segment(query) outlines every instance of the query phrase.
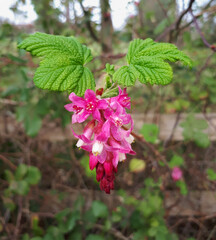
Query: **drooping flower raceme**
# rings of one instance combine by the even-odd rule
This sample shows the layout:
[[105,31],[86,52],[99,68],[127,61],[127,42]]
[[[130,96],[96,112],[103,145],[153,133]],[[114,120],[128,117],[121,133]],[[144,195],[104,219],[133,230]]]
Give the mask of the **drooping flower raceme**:
[[[79,97],[72,93],[69,95],[69,99],[72,103],[65,105],[65,109],[74,113],[72,117],[72,123],[82,123],[90,116],[92,116],[92,120],[87,123],[81,135],[77,134],[72,130],[76,138],[78,138],[77,147],[81,148],[89,152],[89,166],[92,171],[96,167],[96,178],[99,183],[100,181],[100,189],[110,194],[110,190],[114,189],[114,181],[117,170],[118,163],[126,159],[126,154],[135,154],[131,147],[131,143],[135,140],[131,134],[133,127],[133,121],[130,114],[126,112],[125,108],[131,109],[130,98],[124,88],[123,92],[119,86],[119,95],[115,97],[100,99],[100,96],[96,96],[95,92],[88,89],[85,93],[84,98]],[[124,125],[128,125],[131,127],[127,130],[123,129]]]

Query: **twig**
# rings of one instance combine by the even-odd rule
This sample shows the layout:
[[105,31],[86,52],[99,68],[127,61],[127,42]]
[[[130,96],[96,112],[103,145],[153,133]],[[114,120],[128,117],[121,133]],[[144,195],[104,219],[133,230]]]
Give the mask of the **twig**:
[[53,218],[55,217],[55,214],[48,212],[32,212],[28,210],[30,209],[24,209],[26,208],[22,209],[22,212],[27,215],[35,215],[40,217]]
[[173,126],[172,131],[169,138],[164,142],[163,147],[165,148],[170,141],[172,140],[174,133],[179,121],[181,112],[178,112],[177,115],[176,120]]
[[170,30],[169,42],[173,41],[172,40],[173,34],[172,36],[174,29],[177,33],[178,32],[181,22],[184,16],[191,10],[192,6],[195,1],[196,0],[190,0],[190,1],[187,8],[183,11],[175,23],[174,28],[171,32]]
[[[113,228],[111,228],[110,230],[109,228],[109,233],[110,233],[115,237],[117,237],[114,239],[128,240],[128,237],[126,237],[119,231]],[[99,224],[94,224],[94,228],[95,227],[100,230],[104,230],[104,226]]]
[[8,159],[2,155],[0,153],[0,159],[9,166],[12,170],[16,170],[17,167]]
[[195,27],[201,38],[204,44],[205,45],[209,48],[213,50],[212,51],[216,52],[216,46],[209,44],[207,40],[205,38],[198,24],[197,20],[194,15],[191,9],[189,10],[191,15],[193,19],[193,21],[195,25]]
[[19,204],[19,209],[17,217],[16,225],[15,227],[13,240],[17,240],[18,238],[19,233],[20,229],[21,220],[22,216],[22,197],[19,197],[19,202],[18,206]]
[[[161,154],[155,147],[154,149],[154,146],[147,142],[143,137],[144,136],[139,135],[134,132],[131,132],[132,137],[133,136],[137,139],[142,142],[153,152],[155,156],[159,158],[159,159],[163,161],[163,162],[168,168],[169,170],[169,166],[164,156],[162,155]],[[122,126],[123,129],[128,130],[126,127]]]
[[96,42],[100,42],[98,37],[96,35],[92,27],[90,19],[90,12],[85,10],[85,9],[82,3],[82,0],[77,1],[79,2],[84,15],[86,19],[86,26],[90,34],[90,35],[94,41],[95,40]]
[[160,0],[156,0],[160,6],[165,16],[168,20],[169,24],[170,22],[170,21],[169,17],[167,13],[167,11],[164,7]]
[[0,217],[0,221],[2,224],[9,237],[9,239],[12,239],[11,233],[10,232],[5,221],[3,217]]
[[[207,12],[212,12],[210,11],[215,12],[216,10],[216,6],[213,6],[209,7],[212,1],[212,0],[204,7],[204,8],[201,12],[195,15],[196,20],[197,19],[200,18],[203,14]],[[181,27],[178,32],[179,32],[188,27],[193,23],[193,18],[192,20]]]
[[211,58],[214,54],[214,52],[210,54],[207,58],[204,64],[198,72],[197,70],[196,77],[196,83],[195,81],[196,85],[198,83],[202,73],[208,66],[209,62]]
[[6,99],[0,99],[0,103],[2,104],[9,105],[19,105],[20,103],[12,100]]
[[193,4],[195,0],[190,0],[189,4],[188,5],[187,9],[184,10],[180,15],[176,21],[166,29],[165,29],[163,33],[159,35],[156,39],[156,41],[158,41],[162,39],[169,33],[170,33],[169,42],[173,41],[172,40],[172,35],[174,31],[178,31],[180,25],[183,18],[189,11],[192,7]]
[[214,235],[214,234],[216,231],[216,226],[214,226],[214,227],[210,234],[209,235],[207,240],[211,240]]

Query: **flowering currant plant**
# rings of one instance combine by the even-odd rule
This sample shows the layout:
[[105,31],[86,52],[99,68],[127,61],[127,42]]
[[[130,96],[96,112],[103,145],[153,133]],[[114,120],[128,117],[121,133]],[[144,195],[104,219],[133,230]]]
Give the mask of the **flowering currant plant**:
[[[158,43],[149,38],[144,40],[140,39],[136,39],[131,42],[126,56],[128,65],[121,67],[115,71],[114,66],[107,64],[106,67],[107,76],[104,88],[95,90],[95,81],[92,72],[85,65],[92,60],[91,50],[72,37],[57,36],[41,33],[35,33],[20,43],[18,47],[31,52],[31,54],[42,58],[40,65],[35,73],[34,80],[35,85],[40,88],[57,91],[68,91],[70,103],[64,106],[66,110],[73,113],[72,118],[72,130],[74,135],[78,140],[76,146],[89,152],[89,166],[91,170],[96,169],[96,179],[100,184],[100,188],[108,194],[114,187],[114,183],[115,175],[119,162],[126,160],[126,154],[136,154],[132,149],[131,144],[134,140],[132,131],[134,124],[132,117],[126,110],[131,108],[131,100],[127,92],[127,87],[133,87],[137,79],[143,84],[150,84],[165,85],[171,82],[173,75],[172,68],[166,61],[173,62],[180,61],[185,65],[191,66],[191,61],[189,57],[177,49],[175,45],[167,43]],[[73,124],[86,122],[82,135],[78,135],[73,129]],[[179,173],[173,173],[174,178],[180,178]]]

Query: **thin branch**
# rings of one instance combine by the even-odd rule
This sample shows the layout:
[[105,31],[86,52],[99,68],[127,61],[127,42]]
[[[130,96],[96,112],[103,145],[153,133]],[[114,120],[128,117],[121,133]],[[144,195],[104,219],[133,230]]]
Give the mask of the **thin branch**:
[[170,43],[172,39],[172,35],[174,31],[178,31],[180,25],[183,18],[189,11],[192,7],[193,4],[195,0],[190,0],[189,4],[188,5],[187,9],[184,10],[180,15],[176,21],[166,29],[165,29],[163,33],[156,38],[156,41],[160,41],[162,39],[169,33],[170,33],[169,41]]
[[13,106],[18,105],[20,104],[20,103],[16,101],[8,99],[0,99],[0,103],[6,105],[15,105]]
[[[111,228],[110,230],[109,228],[109,233],[111,233],[115,238],[116,239],[124,240],[128,240],[128,237],[126,237],[119,231],[113,228]],[[94,224],[93,226],[98,229],[100,230],[104,230],[105,229],[103,225],[98,224]]]
[[97,42],[99,42],[99,39],[96,35],[92,27],[90,19],[90,15],[89,11],[86,11],[82,3],[82,0],[79,0],[80,5],[82,9],[84,15],[86,19],[86,26],[89,31],[90,35],[93,39],[94,40]]
[[[216,6],[213,6],[209,7],[212,1],[212,0],[204,7],[204,9],[202,11],[195,15],[196,20],[197,19],[201,17],[204,13],[209,12],[207,13],[211,12],[211,14],[215,13],[216,9]],[[181,27],[180,27],[178,32],[179,32],[188,27],[193,23],[193,18],[192,20]]]
[[0,159],[6,164],[13,170],[16,170],[17,167],[8,159],[2,155],[0,155]]
[[[165,157],[151,144],[146,141],[142,135],[139,135],[134,132],[131,132],[131,135],[135,137],[137,139],[145,144],[154,154],[159,160],[163,161],[163,163],[168,167],[166,168],[170,169]],[[128,130],[126,127],[122,126],[123,129]]]
[[174,31],[178,32],[181,22],[184,16],[191,10],[192,6],[195,1],[196,0],[190,0],[190,1],[187,8],[182,12],[176,22],[175,21],[174,29],[170,31],[169,42],[171,42],[173,37],[173,33]]
[[19,235],[21,222],[22,214],[23,203],[22,202],[22,197],[19,197],[19,202],[18,204],[19,208],[17,218],[16,224],[14,232],[14,236],[13,239],[16,240],[17,240]]
[[160,6],[165,16],[168,20],[169,23],[171,23],[169,17],[167,13],[167,11],[164,7],[160,0],[156,0]]
[[177,115],[175,122],[173,126],[172,131],[169,137],[166,141],[164,141],[163,147],[165,148],[170,141],[172,141],[173,136],[176,128],[180,119],[180,116],[181,112],[178,112]]
[[197,20],[194,15],[191,9],[190,8],[190,13],[193,19],[193,21],[195,25],[195,27],[201,38],[204,44],[205,45],[209,48],[213,50],[212,51],[216,52],[216,46],[214,45],[209,44],[207,40],[205,39],[204,35],[201,30],[198,24]]
[[196,85],[199,81],[201,77],[203,71],[207,68],[209,63],[211,59],[214,54],[214,52],[210,54],[207,58],[204,64],[198,72],[197,70],[196,77],[196,83],[195,81]]

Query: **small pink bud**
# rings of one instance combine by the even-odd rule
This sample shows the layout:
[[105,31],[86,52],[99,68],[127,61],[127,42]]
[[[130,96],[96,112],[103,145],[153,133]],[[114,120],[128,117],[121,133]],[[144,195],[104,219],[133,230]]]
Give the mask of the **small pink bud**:
[[98,163],[96,167],[96,178],[98,182],[103,178],[104,174],[104,169],[102,164]]
[[182,170],[178,167],[174,167],[172,171],[172,174],[171,175],[174,181],[177,181],[181,179],[182,177]]
[[96,95],[97,95],[101,96],[103,93],[104,89],[102,88],[100,88],[96,90]]
[[114,188],[114,184],[112,180],[111,182],[104,177],[101,181],[100,183],[100,187],[102,191],[103,190],[108,194],[110,194],[110,190],[113,190]]
[[111,162],[106,162],[108,161],[104,162],[104,167],[106,175],[109,176],[111,175],[113,170],[113,166]]

